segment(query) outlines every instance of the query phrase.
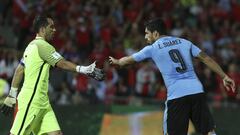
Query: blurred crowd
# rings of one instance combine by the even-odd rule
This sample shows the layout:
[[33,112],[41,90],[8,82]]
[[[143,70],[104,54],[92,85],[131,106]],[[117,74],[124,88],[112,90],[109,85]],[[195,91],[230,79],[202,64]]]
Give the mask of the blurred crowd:
[[[161,75],[151,61],[146,61],[127,68],[116,68],[109,65],[108,60],[108,56],[112,56],[118,58],[135,53],[146,45],[144,37],[144,22],[150,18],[159,17],[164,18],[169,35],[177,36],[189,39],[219,63],[223,68],[235,81],[237,85],[237,92],[240,88],[240,73],[239,69],[240,61],[240,0],[130,0],[40,0],[0,0],[0,77],[5,80],[10,84],[14,70],[26,46],[35,36],[31,27],[33,18],[39,13],[44,13],[49,15],[54,18],[57,32],[53,41],[51,42],[62,55],[67,59],[82,65],[87,65],[96,60],[98,67],[103,68],[106,72],[106,80],[102,82],[98,82],[80,74],[71,73],[55,68],[51,72],[49,93],[54,103],[61,104],[76,104],[84,102],[93,103],[118,103],[127,104],[133,101],[138,102],[137,98],[156,100],[166,100],[166,90]],[[195,63],[196,71],[202,83],[204,84],[205,90],[212,101],[219,103],[228,101],[236,104],[240,104],[240,94],[226,91],[223,87],[221,78],[215,74],[203,64],[196,60]]]

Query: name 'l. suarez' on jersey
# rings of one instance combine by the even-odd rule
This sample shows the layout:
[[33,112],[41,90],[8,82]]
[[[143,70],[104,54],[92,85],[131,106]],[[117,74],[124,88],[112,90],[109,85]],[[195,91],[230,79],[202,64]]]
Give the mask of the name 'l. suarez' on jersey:
[[176,40],[172,40],[165,42],[163,42],[163,45],[159,44],[158,43],[159,49],[163,49],[162,48],[171,46],[181,44],[181,40],[177,39]]

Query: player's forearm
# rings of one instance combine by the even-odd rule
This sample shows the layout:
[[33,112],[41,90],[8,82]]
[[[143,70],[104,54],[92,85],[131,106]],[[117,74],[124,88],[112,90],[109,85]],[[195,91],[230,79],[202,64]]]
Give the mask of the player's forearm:
[[216,73],[222,78],[224,78],[226,75],[220,66],[211,58],[205,54],[203,53],[201,53],[201,55],[200,60],[207,65],[210,69]]
[[117,60],[117,65],[120,65],[118,66],[123,67],[134,63],[134,58],[133,60],[132,56],[128,56],[124,57],[120,58],[122,59]]
[[83,66],[77,65],[71,62],[64,59],[60,60],[57,64],[57,67],[61,68],[65,70],[76,72],[84,74],[92,73],[96,65],[95,62],[88,66]]
[[222,77],[220,78],[224,78],[226,75],[222,69],[214,60],[211,59],[207,61],[206,60],[205,64],[216,73]]
[[64,60],[60,60],[57,64],[56,66],[62,69],[74,72],[76,72],[76,69],[77,65],[69,61],[62,59]]
[[11,87],[15,88],[19,88],[19,86],[23,78],[24,71],[24,67],[20,64],[19,64],[15,71],[14,75],[12,80]]

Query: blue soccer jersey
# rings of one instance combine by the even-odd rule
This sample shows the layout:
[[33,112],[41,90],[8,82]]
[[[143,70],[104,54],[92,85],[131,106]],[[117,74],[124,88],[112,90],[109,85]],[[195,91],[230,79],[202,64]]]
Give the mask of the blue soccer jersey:
[[169,100],[193,94],[202,93],[203,91],[203,87],[196,74],[194,70],[193,64],[192,61],[192,57],[196,57],[201,51],[199,48],[189,41],[185,39],[174,37],[168,36],[160,38],[151,45],[144,47],[143,49],[136,53],[132,55],[135,61],[139,62],[145,59],[151,58],[155,63],[160,71],[163,77],[165,84],[167,88],[167,100]]

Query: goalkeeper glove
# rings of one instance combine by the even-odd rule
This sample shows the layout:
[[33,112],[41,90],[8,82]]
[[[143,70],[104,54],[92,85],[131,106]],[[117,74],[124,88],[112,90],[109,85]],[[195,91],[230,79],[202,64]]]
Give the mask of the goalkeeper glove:
[[88,76],[93,78],[98,81],[103,81],[105,78],[105,73],[102,69],[96,68],[93,69],[95,70],[91,73],[86,74],[88,75]]
[[14,107],[16,103],[17,99],[16,100],[17,94],[17,88],[15,88],[11,87],[9,94],[4,101],[4,102],[0,110],[1,110],[1,111],[4,115],[8,116],[14,112]]
[[86,66],[78,66],[80,65],[76,66],[76,71],[83,74],[88,74],[93,72],[95,67],[96,67],[96,61],[91,64],[92,65]]

